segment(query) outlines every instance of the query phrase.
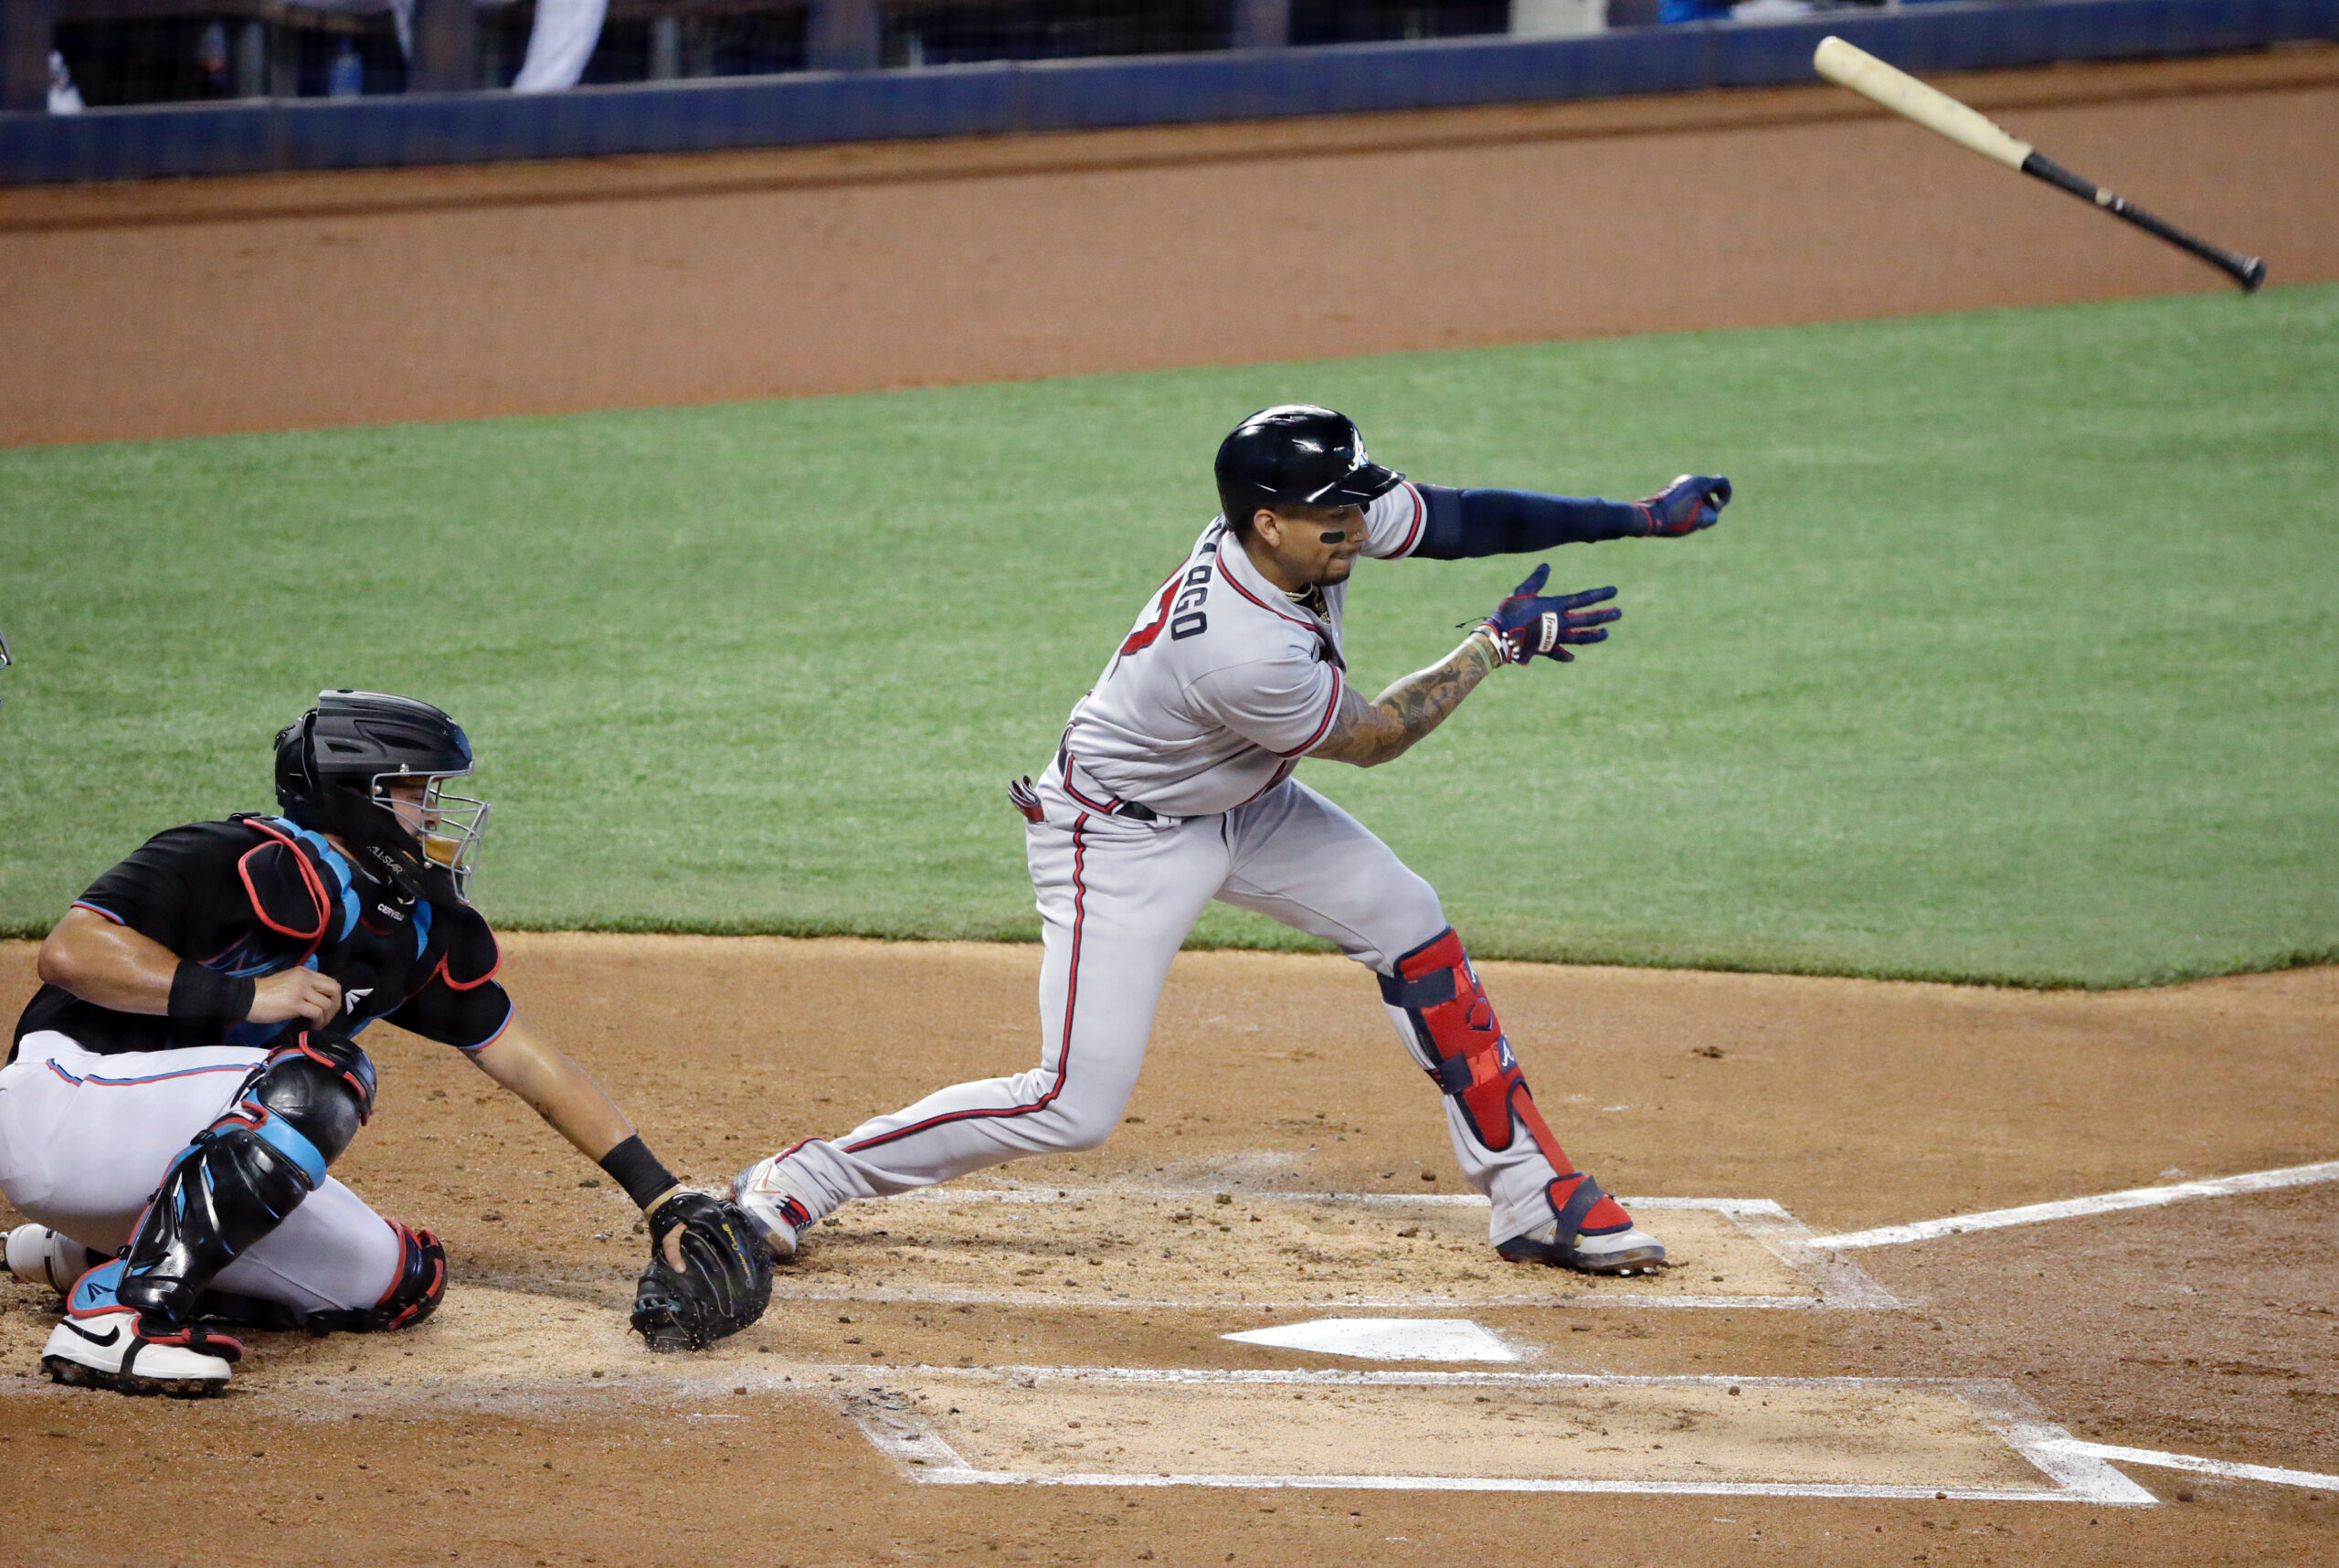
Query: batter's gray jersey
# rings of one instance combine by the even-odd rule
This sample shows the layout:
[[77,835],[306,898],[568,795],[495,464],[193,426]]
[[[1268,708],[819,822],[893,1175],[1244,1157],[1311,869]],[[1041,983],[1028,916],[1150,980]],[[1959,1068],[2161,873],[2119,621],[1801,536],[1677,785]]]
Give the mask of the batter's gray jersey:
[[[1148,604],[1093,690],[1075,706],[1064,735],[1066,788],[1076,800],[1095,790],[1099,810],[1117,798],[1176,819],[1222,812],[1257,799],[1288,777],[1299,758],[1322,741],[1339,705],[1345,674],[1340,639],[1346,584],[1325,588],[1321,616],[1296,602],[1261,575],[1220,517],[1202,532],[1189,556]],[[1403,557],[1418,546],[1427,511],[1418,489],[1402,482],[1365,508],[1367,535],[1362,554],[1385,559]]]

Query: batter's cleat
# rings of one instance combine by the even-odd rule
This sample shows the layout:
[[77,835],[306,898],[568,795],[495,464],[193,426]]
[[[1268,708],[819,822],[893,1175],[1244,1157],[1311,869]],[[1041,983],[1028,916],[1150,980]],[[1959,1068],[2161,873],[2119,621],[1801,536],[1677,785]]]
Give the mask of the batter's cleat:
[[1586,1173],[1574,1172],[1553,1181],[1546,1193],[1554,1212],[1554,1219],[1497,1245],[1498,1253],[1507,1261],[1561,1266],[1593,1275],[1618,1277],[1658,1273],[1666,1265],[1666,1249],[1655,1237],[1639,1229]]
[[155,1393],[189,1399],[225,1392],[232,1363],[241,1358],[241,1341],[196,1325],[168,1324],[120,1303],[115,1295],[125,1263],[112,1259],[87,1272],[71,1288],[66,1317],[53,1331],[44,1350],[41,1366],[56,1382],[70,1386],[105,1388],[133,1395]]
[[105,1255],[46,1227],[28,1224],[8,1233],[5,1241],[5,1259],[8,1269],[26,1284],[47,1287],[63,1297],[80,1276],[105,1260]]
[[729,1194],[778,1259],[784,1261],[795,1255],[799,1237],[816,1217],[801,1196],[787,1182],[780,1170],[780,1156],[775,1154],[742,1171],[733,1179]]

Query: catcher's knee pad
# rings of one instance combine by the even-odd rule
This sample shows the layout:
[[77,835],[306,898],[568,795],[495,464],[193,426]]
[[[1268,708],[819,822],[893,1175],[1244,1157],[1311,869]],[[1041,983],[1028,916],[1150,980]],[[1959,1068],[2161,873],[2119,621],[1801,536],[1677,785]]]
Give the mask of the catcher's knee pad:
[[273,1053],[247,1078],[233,1107],[175,1160],[132,1234],[118,1298],[126,1303],[181,1322],[194,1315],[197,1298],[219,1269],[277,1226],[323,1179],[326,1171],[370,1114],[374,1080],[372,1065],[352,1042],[304,1033]]
[[432,1232],[389,1222],[401,1241],[400,1273],[375,1307],[366,1310],[349,1327],[366,1332],[403,1330],[421,1323],[436,1310],[444,1295],[448,1276],[445,1249]]
[[199,1318],[261,1329],[304,1331],[321,1338],[334,1332],[370,1332],[399,1330],[414,1326],[429,1317],[442,1299],[448,1277],[444,1248],[430,1231],[386,1221],[401,1245],[397,1268],[390,1286],[373,1307],[303,1311],[287,1303],[215,1288],[204,1290],[195,1311]]
[[[443,1297],[449,1276],[444,1247],[431,1231],[386,1221],[400,1245],[397,1271],[380,1298],[371,1307],[299,1312],[286,1307],[260,1308],[270,1326],[302,1330],[318,1338],[335,1332],[374,1332],[397,1330],[418,1325],[436,1310]],[[220,1297],[214,1292],[206,1298],[206,1309]]]

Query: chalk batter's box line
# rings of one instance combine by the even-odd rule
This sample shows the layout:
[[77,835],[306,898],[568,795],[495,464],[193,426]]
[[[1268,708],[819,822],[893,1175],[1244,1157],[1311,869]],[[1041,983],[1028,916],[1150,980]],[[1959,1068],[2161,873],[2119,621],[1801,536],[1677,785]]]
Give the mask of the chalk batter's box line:
[[1294,1384],[1312,1386],[1547,1388],[1593,1390],[1622,1388],[1886,1389],[1929,1388],[1948,1391],[2054,1485],[2022,1489],[1888,1484],[1633,1480],[1482,1477],[1017,1472],[979,1470],[904,1410],[863,1401],[847,1411],[874,1447],[897,1462],[905,1477],[923,1484],[1422,1490],[1853,1499],[2081,1502],[2106,1507],[2152,1506],[2158,1500],[2048,1417],[2028,1397],[2006,1380],[1835,1377],[1618,1376],[1549,1373],[1149,1369],[954,1368],[902,1368],[923,1381],[1007,1382],[1034,1388],[1039,1382],[1138,1384]]
[[[1175,1310],[1231,1308],[1412,1309],[1469,1309],[1516,1307],[1620,1308],[1762,1309],[1799,1308],[1869,1309],[1898,1308],[1905,1304],[1848,1261],[1813,1245],[1810,1230],[1776,1202],[1766,1199],[1628,1197],[1618,1201],[1639,1210],[1698,1210],[1721,1213],[1818,1290],[1817,1297],[1679,1295],[1668,1297],[1526,1294],[1462,1298],[1431,1294],[1307,1296],[1258,1301],[1085,1294],[1053,1296],[1024,1290],[976,1287],[868,1287],[801,1286],[785,1277],[776,1295],[787,1299],[939,1305],[1010,1305]],[[1056,1205],[1138,1197],[1171,1202],[1211,1200],[1223,1188],[998,1187],[908,1192],[885,1200],[890,1203],[977,1202]],[[1335,1203],[1386,1209],[1490,1207],[1489,1199],[1474,1194],[1400,1195],[1333,1192],[1253,1192],[1240,1193],[1240,1202]]]
[[2102,1214],[2205,1198],[2243,1194],[2339,1181],[2339,1161],[2326,1161],[2225,1177],[2136,1189],[1813,1238],[1815,1246],[1832,1251],[1900,1245],[1945,1236],[2069,1218]]

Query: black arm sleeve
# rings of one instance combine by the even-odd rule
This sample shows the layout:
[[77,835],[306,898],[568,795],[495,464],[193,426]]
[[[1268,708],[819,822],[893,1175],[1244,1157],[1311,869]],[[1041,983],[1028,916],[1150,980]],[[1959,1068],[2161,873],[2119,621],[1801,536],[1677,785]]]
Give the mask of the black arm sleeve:
[[1649,526],[1646,511],[1636,504],[1596,499],[1578,499],[1506,490],[1460,490],[1424,484],[1417,487],[1424,498],[1429,514],[1413,557],[1447,560],[1536,552],[1572,542],[1595,542],[1646,535]]

